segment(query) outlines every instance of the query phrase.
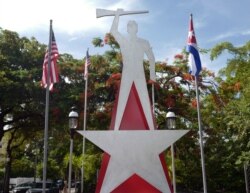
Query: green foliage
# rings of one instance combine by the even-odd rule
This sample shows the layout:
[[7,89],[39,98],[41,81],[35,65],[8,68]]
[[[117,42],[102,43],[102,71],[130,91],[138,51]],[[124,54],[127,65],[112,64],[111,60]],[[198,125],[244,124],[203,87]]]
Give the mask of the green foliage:
[[96,170],[97,166],[99,169],[101,160],[101,154],[86,154],[86,156],[85,154],[83,158],[84,168],[85,173],[86,171],[86,175],[85,177],[86,181],[91,181],[95,180],[96,176],[98,171]]
[[32,160],[31,160],[24,156],[20,157],[22,158],[13,161],[12,168],[12,176],[21,177],[32,177],[34,176],[35,162]]
[[234,52],[235,50],[234,46],[231,43],[227,42],[224,42],[217,44],[211,51],[210,57],[212,61],[213,60],[219,56],[224,50],[228,50],[230,52]]
[[249,125],[249,86],[248,81],[249,73],[249,42],[240,47],[236,47],[226,41],[215,46],[211,51],[211,58],[215,59],[221,55],[225,51],[232,56],[228,60],[227,66],[220,71],[219,77],[216,77],[217,82],[216,87],[216,92],[206,96],[204,100],[206,107],[202,110],[203,114],[203,120],[205,131],[208,136],[205,147],[206,157],[207,157],[206,162],[208,184],[208,188],[214,192],[220,190],[226,192],[244,192],[244,176],[242,175],[243,167],[243,163],[250,160],[249,153],[250,149],[248,145],[250,136]]
[[[43,58],[41,54],[44,50],[44,46],[40,45],[35,39],[29,40],[25,38],[19,38],[17,33],[6,30],[1,30],[0,37],[0,69],[1,73],[0,94],[0,109],[1,107],[0,116],[0,138],[1,140],[5,131],[3,129],[5,125],[11,124],[15,127],[12,128],[20,128],[26,125],[26,127],[31,127],[31,123],[30,118],[35,118],[35,116],[38,121],[41,116],[40,111],[41,113],[42,106],[40,102],[36,103],[38,98],[39,100],[42,95],[40,88],[39,90],[38,87],[40,80],[42,71],[37,67],[42,64]],[[10,114],[13,118],[11,121],[6,118]]]

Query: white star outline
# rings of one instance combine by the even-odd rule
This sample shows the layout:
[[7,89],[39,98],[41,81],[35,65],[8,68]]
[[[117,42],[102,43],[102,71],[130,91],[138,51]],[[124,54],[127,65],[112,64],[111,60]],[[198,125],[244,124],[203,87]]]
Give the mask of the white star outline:
[[130,177],[135,174],[139,176],[163,193],[171,193],[159,156],[162,152],[182,136],[188,132],[188,130],[132,130],[134,131],[123,130],[115,131],[110,130],[106,131],[77,131],[82,135],[110,155],[110,159],[108,165],[104,178],[100,193],[110,193],[116,188]]
[[191,31],[189,31],[188,34],[188,38],[190,38],[194,36],[195,36],[195,34],[193,30]]

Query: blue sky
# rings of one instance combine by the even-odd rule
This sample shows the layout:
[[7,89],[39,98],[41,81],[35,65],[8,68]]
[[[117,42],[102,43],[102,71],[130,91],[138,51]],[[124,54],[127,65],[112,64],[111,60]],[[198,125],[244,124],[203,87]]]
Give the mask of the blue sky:
[[[236,46],[240,46],[250,39],[250,0],[244,0],[237,1],[233,0],[70,0],[0,0],[0,27],[18,32],[20,36],[34,37],[41,43],[48,44],[49,24],[49,20],[52,19],[55,35],[60,53],[68,53],[79,59],[85,58],[86,48],[90,49],[90,54],[102,54],[105,48],[94,48],[91,43],[93,37],[104,37],[105,33],[109,32],[113,18],[114,17],[96,18],[96,8],[116,10],[118,8],[122,8],[125,10],[149,10],[148,14],[126,16],[122,16],[120,26],[120,31],[125,34],[127,21],[132,19],[137,21],[139,28],[138,36],[148,40],[152,47],[157,61],[163,61],[167,60],[171,63],[175,54],[179,53],[186,45],[188,30],[188,25],[190,13],[192,13],[198,46],[205,49],[211,48],[217,44],[224,41],[228,41],[232,43]],[[202,65],[215,72],[226,65],[227,54],[214,61],[210,61],[209,55],[201,55]]]

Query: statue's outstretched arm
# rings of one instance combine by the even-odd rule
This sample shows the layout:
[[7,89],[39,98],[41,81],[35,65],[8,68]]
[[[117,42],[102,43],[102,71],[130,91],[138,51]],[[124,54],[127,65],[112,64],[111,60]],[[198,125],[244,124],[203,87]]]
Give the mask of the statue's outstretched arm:
[[116,14],[115,12],[115,16],[111,27],[110,33],[116,38],[118,34],[119,35],[120,34],[118,30],[119,20],[119,18],[120,14],[124,12],[124,10],[122,9],[117,9]]

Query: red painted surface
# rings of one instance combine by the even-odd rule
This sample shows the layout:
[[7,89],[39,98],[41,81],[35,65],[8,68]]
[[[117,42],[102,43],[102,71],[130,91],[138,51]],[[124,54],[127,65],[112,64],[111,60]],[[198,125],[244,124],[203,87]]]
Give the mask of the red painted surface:
[[114,190],[110,193],[161,193],[161,192],[146,181],[139,176],[135,174],[133,175],[119,186]]
[[[130,93],[126,106],[124,113],[119,130],[148,130],[148,125],[144,114],[142,108],[142,107],[135,87],[133,83]],[[110,193],[160,193],[160,191],[136,174],[134,174],[125,181]],[[110,157],[107,153],[104,153],[103,157],[97,185],[95,193],[100,193],[101,188],[103,184],[103,182],[108,164]],[[160,158],[166,177],[166,183],[171,184],[170,177],[169,179],[168,171],[167,167],[165,163],[163,154],[160,154]],[[113,110],[110,128],[112,131],[114,128],[114,122],[116,113],[117,103],[117,98]],[[171,185],[170,187],[171,191],[172,189]]]

